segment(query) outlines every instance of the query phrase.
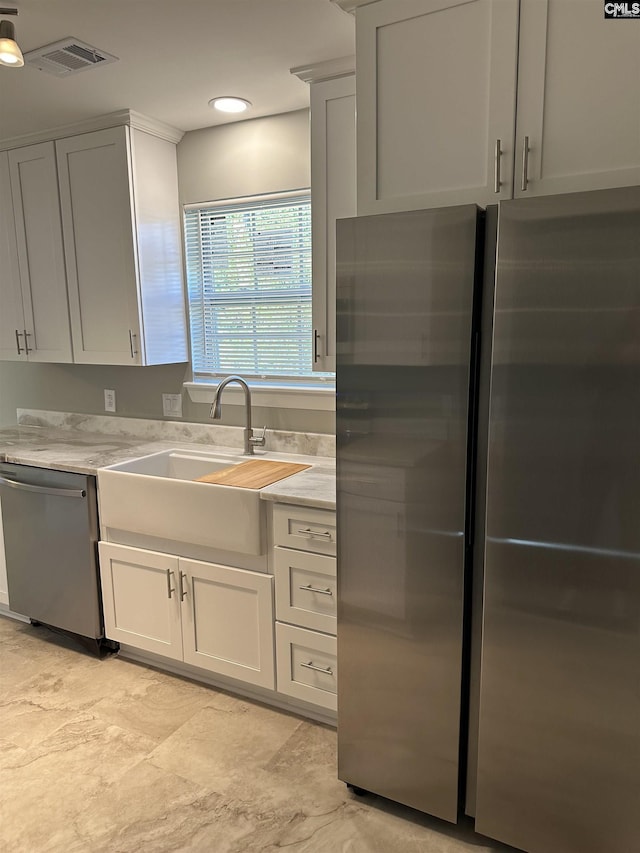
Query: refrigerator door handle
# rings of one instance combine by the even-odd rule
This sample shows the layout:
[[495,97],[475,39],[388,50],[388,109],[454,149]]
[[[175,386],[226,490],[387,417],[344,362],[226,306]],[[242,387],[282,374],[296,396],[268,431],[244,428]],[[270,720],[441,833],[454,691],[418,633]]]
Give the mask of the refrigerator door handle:
[[501,148],[501,139],[496,139],[494,158],[494,178],[495,182],[494,187],[494,192],[499,194],[501,187],[501,157],[502,153]]

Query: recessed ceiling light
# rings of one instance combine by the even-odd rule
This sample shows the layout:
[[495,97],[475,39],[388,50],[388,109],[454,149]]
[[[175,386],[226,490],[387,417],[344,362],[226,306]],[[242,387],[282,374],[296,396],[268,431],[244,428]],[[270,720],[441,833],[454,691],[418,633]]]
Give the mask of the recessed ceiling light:
[[229,96],[215,98],[209,101],[209,106],[223,112],[232,113],[242,113],[252,105],[248,100],[236,97],[227,97]]

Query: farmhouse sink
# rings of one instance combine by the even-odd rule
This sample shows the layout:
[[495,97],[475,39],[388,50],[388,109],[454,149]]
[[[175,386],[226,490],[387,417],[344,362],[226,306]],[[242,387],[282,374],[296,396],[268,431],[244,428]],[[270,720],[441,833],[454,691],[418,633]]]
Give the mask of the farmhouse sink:
[[265,552],[264,507],[258,490],[196,482],[197,478],[224,468],[247,461],[247,457],[186,450],[167,450],[98,470],[98,478],[101,524],[110,528],[225,550],[257,555]]

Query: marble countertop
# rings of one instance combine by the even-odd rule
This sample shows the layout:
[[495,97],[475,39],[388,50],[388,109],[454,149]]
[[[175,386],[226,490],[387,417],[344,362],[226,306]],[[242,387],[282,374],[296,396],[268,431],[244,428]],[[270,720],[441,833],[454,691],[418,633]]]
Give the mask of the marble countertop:
[[[195,442],[144,438],[140,435],[115,434],[44,425],[19,425],[0,430],[0,461],[93,475],[101,468],[164,450],[175,448],[188,450],[196,447],[200,450],[211,449],[218,453],[238,454],[237,446],[215,444],[209,445],[201,440]],[[335,509],[335,458],[329,457],[269,450],[265,452],[256,452],[256,456],[311,464],[311,468],[273,484],[261,490],[261,498],[265,500],[331,509]],[[229,436],[230,428],[226,428],[225,437]]]

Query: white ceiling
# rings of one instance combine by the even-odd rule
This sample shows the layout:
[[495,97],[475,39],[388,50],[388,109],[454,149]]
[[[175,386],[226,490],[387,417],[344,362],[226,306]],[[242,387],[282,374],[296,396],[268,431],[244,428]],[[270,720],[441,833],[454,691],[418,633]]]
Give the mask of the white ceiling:
[[123,0],[0,0],[0,7],[18,7],[18,17],[3,17],[15,23],[17,40],[23,52],[72,36],[118,57],[120,61],[60,79],[27,66],[17,69],[0,66],[0,139],[64,125],[121,109],[133,109],[185,131],[236,120],[208,108],[208,100],[219,95],[236,95],[250,100],[254,106],[242,118],[251,118],[295,110],[309,106],[309,86],[288,73],[290,68],[354,54],[354,19],[329,0]]

